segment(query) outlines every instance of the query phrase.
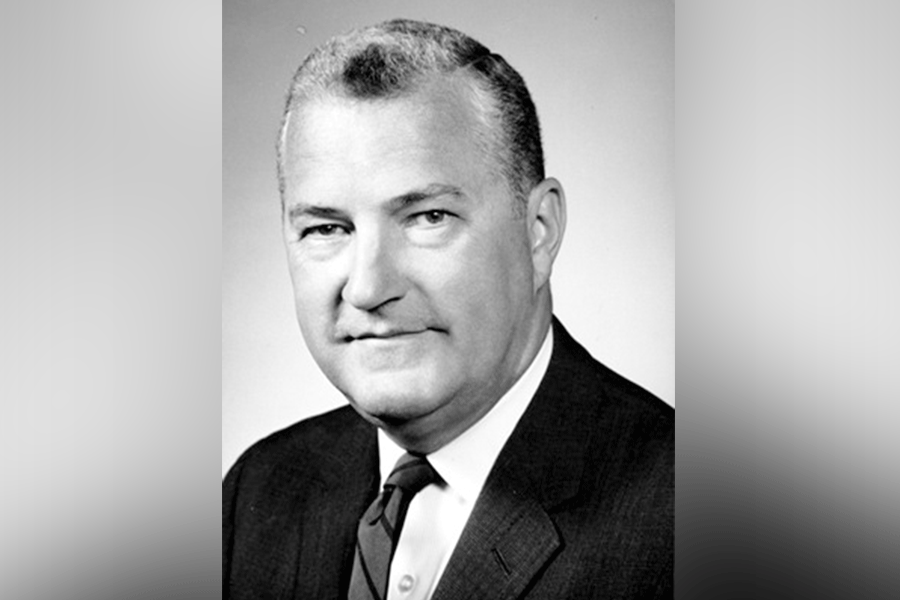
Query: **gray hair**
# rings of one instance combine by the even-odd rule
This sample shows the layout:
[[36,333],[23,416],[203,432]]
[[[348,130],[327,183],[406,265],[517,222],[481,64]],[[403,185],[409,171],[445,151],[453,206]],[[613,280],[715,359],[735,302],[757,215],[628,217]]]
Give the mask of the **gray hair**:
[[478,132],[496,162],[513,195],[524,202],[533,186],[544,179],[544,164],[539,124],[535,108],[523,79],[502,57],[461,32],[447,27],[416,21],[398,19],[355,30],[333,38],[313,51],[297,70],[289,91],[277,146],[279,187],[283,200],[285,189],[283,168],[285,135],[290,114],[302,104],[315,99],[334,97],[364,100],[389,99],[411,94],[428,75],[448,75],[458,72],[464,73],[471,82],[472,100],[486,126],[484,132]]

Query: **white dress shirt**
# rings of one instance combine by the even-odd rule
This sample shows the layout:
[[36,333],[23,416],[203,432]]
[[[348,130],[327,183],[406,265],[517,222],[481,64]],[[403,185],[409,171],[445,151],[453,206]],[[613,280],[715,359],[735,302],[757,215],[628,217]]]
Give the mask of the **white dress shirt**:
[[[532,363],[520,378],[486,415],[450,443],[426,457],[447,485],[429,485],[417,494],[411,501],[391,566],[387,600],[429,600],[446,566],[487,477],[502,448],[529,404],[546,372],[552,351],[552,328]],[[378,434],[380,470],[383,485],[397,461],[405,451],[379,429]]]

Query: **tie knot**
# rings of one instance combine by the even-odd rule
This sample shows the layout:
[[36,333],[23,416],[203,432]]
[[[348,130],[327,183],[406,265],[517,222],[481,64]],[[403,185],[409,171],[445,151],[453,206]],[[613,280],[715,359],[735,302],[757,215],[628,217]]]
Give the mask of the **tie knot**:
[[415,494],[431,483],[438,483],[442,480],[425,457],[405,453],[398,461],[385,483],[385,487],[398,487],[411,494]]

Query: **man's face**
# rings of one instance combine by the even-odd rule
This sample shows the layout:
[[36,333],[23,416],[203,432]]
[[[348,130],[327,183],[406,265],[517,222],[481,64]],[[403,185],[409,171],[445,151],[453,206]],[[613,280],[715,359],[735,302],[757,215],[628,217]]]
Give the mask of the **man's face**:
[[481,417],[521,374],[540,342],[527,217],[517,216],[509,190],[476,143],[477,115],[455,82],[437,81],[406,99],[354,101],[331,98],[308,105],[293,116],[286,132],[284,232],[300,327],[312,354],[330,380],[366,418],[415,439],[438,435],[451,439]]

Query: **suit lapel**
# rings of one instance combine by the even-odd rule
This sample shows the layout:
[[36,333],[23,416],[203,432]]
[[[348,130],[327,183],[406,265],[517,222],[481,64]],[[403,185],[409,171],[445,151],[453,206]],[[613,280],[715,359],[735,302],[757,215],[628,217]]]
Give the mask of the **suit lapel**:
[[[518,597],[535,575],[552,556],[561,544],[554,525],[542,506],[522,490],[508,489],[495,485],[484,489],[434,594],[433,600],[451,600],[473,598],[490,598],[500,600]],[[522,540],[528,540],[528,544],[521,544]]]
[[554,320],[554,348],[549,367],[535,396],[498,457],[433,596],[433,600],[454,600],[470,598],[514,599],[520,597],[538,573],[552,561],[562,543],[551,514],[553,509],[576,495],[581,484],[586,450],[591,432],[587,424],[594,421],[587,413],[596,409],[589,403],[581,404],[575,381],[570,375],[578,359],[571,339],[559,323]]
[[379,481],[377,444],[375,428],[356,417],[352,425],[341,433],[336,442],[322,448],[339,449],[339,453],[322,451],[311,458],[318,467],[318,476],[312,484],[319,489],[309,495],[310,500],[300,517],[303,521],[300,560],[298,564],[294,598],[342,598],[346,596],[353,557],[358,519],[377,494]]

